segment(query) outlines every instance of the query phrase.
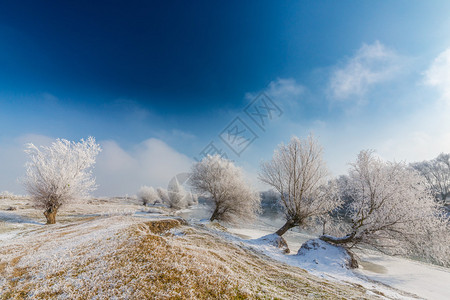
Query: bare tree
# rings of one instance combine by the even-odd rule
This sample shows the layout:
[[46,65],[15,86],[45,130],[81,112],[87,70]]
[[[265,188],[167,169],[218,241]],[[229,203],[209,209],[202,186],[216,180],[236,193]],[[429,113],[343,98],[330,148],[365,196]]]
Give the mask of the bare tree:
[[94,137],[90,137],[86,140],[82,140],[79,142],[73,142],[63,139],[58,139],[49,146],[42,146],[39,148],[32,144],[28,144],[26,152],[29,156],[29,160],[26,165],[26,176],[24,180],[24,184],[27,191],[31,196],[36,206],[44,209],[44,214],[47,220],[47,224],[54,224],[56,221],[56,215],[60,207],[65,204],[88,196],[89,192],[93,191],[96,187],[95,180],[92,175],[92,168],[95,163],[96,157],[101,150],[100,146],[96,143]]
[[306,140],[301,140],[294,136],[287,145],[281,144],[275,152],[271,161],[262,163],[259,177],[261,181],[269,185],[279,193],[282,206],[285,214],[286,222],[276,233],[281,236],[290,229],[297,226],[305,226],[311,219],[325,215],[336,208],[340,205],[340,201],[337,195],[337,189],[335,184],[327,180],[328,173],[324,162],[322,158],[322,149],[313,137],[309,136]]
[[431,190],[434,194],[437,201],[443,204],[445,203],[446,199],[450,194],[450,154],[441,153],[437,158],[427,161],[412,163],[411,166],[419,172],[423,176],[424,176]]
[[210,219],[211,221],[216,220],[220,220],[230,222],[234,222],[238,220],[253,220],[260,208],[260,197],[245,181],[241,169],[237,167],[230,161],[216,155],[206,157],[192,167],[191,175],[189,179],[189,183],[196,191],[209,197],[214,205],[214,211]]
[[[370,151],[361,151],[356,162],[352,165],[347,182],[346,192],[353,200],[349,208],[351,219],[350,225],[347,229],[347,233],[344,237],[322,236],[322,240],[336,244],[342,244],[350,248],[359,244],[369,245],[389,254],[406,254],[416,252],[421,248],[429,253],[435,252],[429,256],[444,258],[443,253],[450,254],[448,243],[449,226],[448,221],[443,215],[434,201],[422,177],[414,170],[402,163],[385,162],[378,158]],[[442,231],[447,232],[447,236],[444,240]]]
[[139,189],[139,190],[137,195],[139,200],[142,201],[143,205],[151,204],[155,204],[156,202],[160,201],[159,197],[157,193],[153,187],[143,186]]

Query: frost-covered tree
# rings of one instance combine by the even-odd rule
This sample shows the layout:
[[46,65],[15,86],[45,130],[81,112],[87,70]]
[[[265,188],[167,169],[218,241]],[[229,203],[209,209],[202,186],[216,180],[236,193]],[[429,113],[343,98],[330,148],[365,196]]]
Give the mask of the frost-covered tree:
[[139,190],[137,195],[139,200],[145,205],[151,204],[152,205],[159,201],[160,201],[158,194],[153,187],[146,186],[142,186]]
[[437,158],[427,161],[412,163],[411,166],[419,172],[426,180],[426,181],[438,202],[445,203],[446,198],[450,195],[450,154],[441,153]]
[[448,242],[449,226],[448,221],[439,209],[428,189],[423,178],[413,169],[402,163],[386,162],[377,157],[370,151],[362,151],[358,156],[357,161],[351,165],[345,193],[351,197],[352,201],[349,210],[351,221],[344,237],[322,236],[321,239],[335,244],[342,244],[350,248],[358,244],[369,245],[387,253],[395,254],[415,254],[426,253],[425,256],[433,257],[438,260],[444,260],[446,255],[450,255]]
[[167,190],[161,187],[158,187],[156,190],[158,197],[161,201],[163,204],[167,204],[168,206],[169,200],[170,202]]
[[271,161],[262,163],[259,179],[273,188],[279,193],[281,205],[285,214],[286,222],[276,233],[281,236],[290,229],[297,226],[305,226],[311,220],[325,215],[336,208],[340,205],[340,201],[338,197],[336,185],[327,179],[328,173],[324,162],[322,158],[322,148],[311,135],[307,139],[301,140],[294,136],[287,145],[281,144],[275,152]]
[[73,142],[63,139],[58,139],[49,146],[45,146],[37,147],[30,143],[25,151],[29,155],[29,160],[26,165],[26,176],[24,180],[24,186],[37,207],[44,209],[44,214],[47,220],[47,224],[54,224],[56,221],[56,214],[61,206],[86,197],[92,191],[96,188],[95,179],[92,175],[92,169],[95,163],[96,157],[101,150],[100,145],[98,145],[93,137],[89,137],[86,141],[82,139],[80,142]]
[[15,194],[8,191],[3,191],[1,192],[0,193],[0,199],[16,199],[20,197],[16,195]]
[[176,177],[169,183],[167,192],[168,196],[168,204],[170,208],[178,209],[182,209],[187,207],[188,205],[188,198],[187,200],[188,195],[183,186],[179,184],[178,180]]
[[340,198],[342,203],[340,207],[334,211],[333,212],[333,216],[345,219],[349,219],[349,217],[351,213],[351,205],[353,201],[352,194],[348,192],[348,187],[349,181],[350,179],[348,175],[340,175],[335,181],[338,189],[339,195]]
[[253,190],[245,180],[241,169],[235,166],[232,162],[217,155],[213,156],[208,156],[193,165],[190,178],[189,183],[197,192],[206,196],[210,199],[214,207],[214,211],[210,219],[211,221],[218,220],[229,222],[235,222],[239,220],[244,220],[248,221],[254,219],[259,211],[260,207],[260,198],[258,193]]
[[194,193],[190,192],[187,192],[185,198],[188,206],[190,206],[198,204],[198,195]]

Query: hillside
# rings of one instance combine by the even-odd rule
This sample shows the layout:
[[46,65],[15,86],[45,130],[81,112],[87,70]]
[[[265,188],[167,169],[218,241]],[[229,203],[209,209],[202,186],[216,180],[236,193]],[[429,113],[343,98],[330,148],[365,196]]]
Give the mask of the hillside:
[[[117,199],[93,201],[88,205],[73,208],[62,212],[57,225],[45,226],[39,212],[32,209],[26,199],[18,200],[2,200],[1,209],[8,209],[11,204],[15,204],[16,210],[1,211],[0,254],[0,293],[2,299],[46,299],[50,298],[67,299],[83,299],[87,298],[104,299],[116,297],[129,299],[164,298],[190,299],[195,298],[247,299],[268,298],[295,299],[313,298],[320,299],[358,299],[403,298],[408,294],[372,284],[368,286],[350,282],[339,282],[315,276],[301,268],[278,261],[244,243],[220,226],[208,224],[188,223],[182,219],[163,213],[140,212],[141,207],[132,203]],[[77,215],[72,210],[79,210]]]

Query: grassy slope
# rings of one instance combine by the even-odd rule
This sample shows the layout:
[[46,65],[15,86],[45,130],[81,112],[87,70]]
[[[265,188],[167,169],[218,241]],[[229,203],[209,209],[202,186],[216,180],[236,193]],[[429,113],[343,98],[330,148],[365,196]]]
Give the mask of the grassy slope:
[[[198,225],[190,226],[168,216],[155,215],[149,219],[146,213],[140,217],[132,216],[132,212],[139,211],[142,207],[132,201],[122,199],[94,200],[88,205],[74,206],[59,213],[56,225],[44,226],[42,213],[33,209],[27,199],[9,200],[1,199],[0,204],[0,299],[42,298],[95,299],[125,298],[130,299],[163,298],[189,299],[196,298],[249,299],[262,298],[302,299],[306,298],[329,299],[355,299],[378,298],[379,292],[375,290],[368,291],[358,284],[343,284],[313,276],[302,269],[281,263],[239,244],[225,239],[213,229]],[[9,206],[16,206],[16,210],[8,211]]]
[[58,224],[54,226],[41,226],[11,240],[3,243],[0,253],[0,272],[3,276],[0,282],[2,298],[41,298],[66,297],[71,299],[94,298],[104,299],[113,297],[138,299],[153,298],[177,298],[181,299],[202,298],[279,298],[300,299],[305,297],[337,299],[368,298],[366,292],[362,287],[338,284],[314,277],[301,269],[282,264],[222,239],[206,228],[182,225],[176,220],[150,220],[129,216],[115,216],[111,217],[99,217],[81,220],[68,224]]

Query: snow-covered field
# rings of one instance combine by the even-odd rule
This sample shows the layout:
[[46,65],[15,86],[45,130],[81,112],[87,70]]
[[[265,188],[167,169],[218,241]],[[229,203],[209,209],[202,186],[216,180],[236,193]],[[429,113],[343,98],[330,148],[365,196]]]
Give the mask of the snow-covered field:
[[[104,283],[96,277],[113,281],[111,290],[136,298],[136,291],[143,283],[151,267],[137,268],[127,262],[99,263],[94,257],[113,257],[121,253],[131,256],[129,248],[124,246],[129,241],[117,233],[147,221],[162,220],[179,216],[187,219],[192,226],[164,238],[168,247],[178,253],[189,252],[193,264],[191,272],[199,272],[205,258],[228,275],[224,277],[215,271],[214,277],[198,278],[181,283],[192,287],[206,279],[220,282],[227,291],[238,292],[251,298],[253,292],[285,298],[302,298],[306,295],[318,295],[322,298],[330,298],[330,291],[336,290],[340,298],[439,299],[450,299],[450,269],[397,257],[392,257],[371,251],[357,252],[362,264],[358,270],[352,271],[342,267],[339,256],[328,252],[319,253],[316,257],[311,256],[301,257],[296,254],[301,245],[315,236],[292,230],[284,235],[292,253],[287,254],[256,239],[272,233],[282,224],[282,220],[261,217],[256,224],[214,225],[204,220],[209,214],[208,206],[202,205],[174,213],[162,208],[144,208],[131,200],[118,198],[114,199],[97,199],[89,204],[68,208],[60,213],[50,234],[50,226],[45,226],[42,213],[32,208],[26,199],[12,200],[4,199],[0,200],[0,255],[0,272],[10,272],[4,279],[14,275],[21,279],[17,281],[2,280],[1,292],[11,292],[11,285],[30,290],[30,284],[40,289],[34,293],[55,293],[64,288],[73,293],[82,286],[90,287]],[[143,272],[140,280],[125,282],[127,271]],[[175,264],[177,278],[187,271],[182,259]],[[56,298],[71,298],[69,291],[51,295]],[[263,288],[251,286],[264,269],[264,279],[256,280]],[[228,289],[230,275],[240,288]],[[186,292],[181,298],[201,297],[192,291]],[[106,269],[120,265],[120,269],[110,274],[104,274]],[[100,285],[96,290],[98,294],[111,295]],[[137,245],[140,238],[135,240],[136,229],[128,234]],[[172,268],[170,259],[160,261],[167,268]],[[266,272],[269,265],[280,272]],[[275,261],[262,258],[250,253],[258,253]],[[302,273],[298,267],[309,271],[313,276]],[[288,285],[280,278],[292,278]],[[27,276],[13,273],[28,271]],[[182,293],[174,288],[171,295]],[[310,287],[304,287],[306,278]],[[173,283],[179,288],[185,286]],[[94,295],[87,292],[82,295]],[[234,262],[224,262],[230,259]]]
[[[361,262],[359,268],[352,273],[344,272],[339,274],[333,269],[327,268],[327,266],[315,266],[308,263],[302,263],[295,260],[289,260],[285,258],[278,258],[290,264],[299,266],[309,271],[318,276],[327,276],[327,278],[334,278],[341,280],[356,282],[365,286],[361,281],[362,276],[400,290],[417,295],[418,297],[428,299],[450,299],[450,269],[408,259],[389,256],[369,250],[365,250],[356,252]],[[241,228],[233,227],[228,230],[243,237],[254,239],[274,232],[277,228],[265,226],[259,229],[253,226],[249,228]],[[284,235],[292,252],[289,256],[294,256],[297,252],[301,244],[314,237],[303,233],[291,231]],[[368,284],[372,285],[372,281]]]
[[393,257],[370,251],[363,253],[358,253],[363,261],[362,268],[355,271],[372,279],[396,288],[413,293],[427,299],[450,299],[450,269],[432,265],[399,257]]
[[[317,238],[317,236],[294,230],[287,232],[284,236],[292,253],[288,255],[281,255],[280,253],[261,250],[272,257],[292,265],[298,266],[307,270],[318,276],[344,281],[351,281],[369,287],[373,286],[373,282],[365,280],[365,278],[381,283],[399,290],[414,294],[421,298],[430,299],[450,299],[450,269],[434,265],[400,257],[394,257],[370,250],[358,250],[356,253],[360,260],[360,264],[359,268],[353,271],[341,270],[324,265],[311,264],[312,259],[308,262],[304,261],[300,261],[295,257],[302,244],[308,240]],[[237,226],[229,227],[228,231],[235,234],[244,239],[257,239],[263,236],[273,233],[283,225],[283,220],[277,219],[260,218],[256,224],[240,224]],[[201,213],[201,206],[192,212],[193,217],[207,216],[207,212]],[[381,288],[387,295],[390,292]],[[391,296],[396,297],[392,293]]]

